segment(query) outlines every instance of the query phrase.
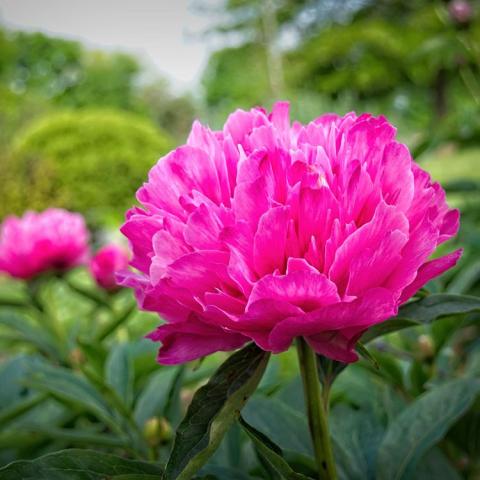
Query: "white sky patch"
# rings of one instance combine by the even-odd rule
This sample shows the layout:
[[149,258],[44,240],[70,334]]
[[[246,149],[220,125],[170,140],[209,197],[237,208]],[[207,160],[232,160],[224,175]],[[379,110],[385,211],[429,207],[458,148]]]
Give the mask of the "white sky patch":
[[53,35],[81,41],[89,48],[100,48],[110,50],[119,50],[135,54],[146,66],[151,65],[171,82],[173,90],[180,91],[198,86],[201,74],[209,55],[209,47],[200,35],[209,25],[211,21],[207,15],[200,15],[192,10],[190,0],[0,0],[0,21],[8,27],[42,32]]

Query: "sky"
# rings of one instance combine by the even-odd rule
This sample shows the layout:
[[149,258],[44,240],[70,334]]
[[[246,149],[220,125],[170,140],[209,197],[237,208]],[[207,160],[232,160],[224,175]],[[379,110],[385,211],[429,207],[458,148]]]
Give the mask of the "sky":
[[210,45],[198,35],[207,28],[212,20],[206,15],[200,15],[192,10],[191,0],[0,0],[0,22],[9,27],[30,30],[37,30],[54,35],[82,41],[87,47],[131,52],[136,55],[148,66],[166,76],[170,81],[174,90],[180,91],[193,88],[198,84],[202,70],[208,58]]

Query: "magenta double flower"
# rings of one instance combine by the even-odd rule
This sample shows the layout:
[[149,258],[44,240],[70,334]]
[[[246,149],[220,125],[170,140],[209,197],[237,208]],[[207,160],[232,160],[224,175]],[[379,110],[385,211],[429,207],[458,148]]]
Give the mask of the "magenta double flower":
[[302,335],[317,353],[345,362],[356,361],[355,343],[366,329],[395,315],[399,307],[427,282],[455,264],[461,254],[459,250],[437,259],[429,260],[438,245],[452,237],[458,230],[460,212],[447,208],[444,191],[412,159],[407,148],[395,140],[395,130],[383,117],[349,114],[343,117],[327,114],[306,125],[289,122],[288,103],[277,103],[270,114],[259,108],[232,113],[222,131],[213,131],[195,122],[187,143],[165,156],[151,169],[148,181],[136,194],[143,207],[131,209],[121,230],[130,241],[134,256],[131,265],[139,271],[123,274],[122,283],[135,289],[141,308],[159,313],[167,321],[148,336],[162,343],[157,360],[165,364],[181,363],[215,352],[233,350],[252,340],[265,351],[280,352],[287,350],[295,337]]
[[64,271],[87,261],[89,252],[88,242],[89,234],[82,215],[59,209],[51,208],[40,213],[28,212],[20,218],[13,216],[7,217],[3,223],[0,234],[0,272],[5,272],[14,278],[29,279],[46,271]]

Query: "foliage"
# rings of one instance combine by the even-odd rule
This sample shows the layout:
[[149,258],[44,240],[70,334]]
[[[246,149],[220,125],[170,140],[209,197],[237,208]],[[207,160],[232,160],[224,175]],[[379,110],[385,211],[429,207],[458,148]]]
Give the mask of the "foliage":
[[[169,137],[158,130],[146,120],[124,113],[111,110],[84,110],[53,113],[42,118],[28,127],[16,140],[10,165],[8,169],[10,186],[1,192],[5,195],[11,195],[1,202],[4,207],[19,212],[28,209],[41,209],[49,205],[61,206],[95,216],[116,213],[117,217],[132,204],[135,190],[143,181],[145,174],[158,158],[165,153],[171,144]],[[3,211],[4,215],[11,212]]]
[[152,119],[154,123],[164,128],[177,139],[184,141],[191,127],[192,121],[196,114],[195,102],[191,95],[187,94],[178,96],[173,95],[164,80],[159,80],[146,85],[136,93],[142,109]]
[[[315,468],[298,373],[286,373],[281,363],[292,361],[291,351],[271,358],[252,344],[229,357],[204,384],[223,355],[207,359],[201,366],[161,367],[153,363],[155,345],[138,337],[139,322],[157,322],[154,318],[135,315],[129,291],[108,294],[97,289],[82,271],[73,271],[63,278],[43,277],[31,284],[3,283],[0,299],[0,341],[19,352],[1,364],[0,378],[5,387],[0,394],[0,443],[3,447],[0,462],[22,459],[0,469],[0,478],[35,475],[47,479],[54,468],[58,479],[68,478],[68,469],[75,468],[77,478],[102,478],[106,474],[120,478],[154,478],[165,464],[167,478],[212,478],[315,479]],[[477,462],[478,430],[466,427],[477,415],[480,390],[479,349],[472,330],[478,333],[480,302],[476,297],[427,294],[402,306],[398,318],[387,321],[393,326],[368,337],[369,359],[347,366],[318,357],[318,365],[325,401],[330,397],[330,423],[339,480],[395,478],[400,479],[438,478],[438,470],[448,479],[458,479],[458,473],[472,479],[480,467]],[[179,421],[193,395],[183,422]],[[95,454],[78,448],[95,448]],[[410,325],[401,324],[400,319],[409,319]],[[171,430],[179,426],[174,439]]]
[[[172,134],[182,133],[186,122],[190,123],[194,115],[193,101],[188,95],[178,96],[170,93],[165,80],[153,81],[145,86],[140,80],[143,70],[136,58],[128,54],[86,50],[79,42],[52,37],[38,32],[19,32],[0,29],[0,88],[21,99],[38,98],[56,108],[105,107],[126,110],[149,116],[161,127],[172,128]],[[148,93],[153,87],[155,91],[155,103]],[[170,124],[172,115],[176,123]],[[170,113],[164,116],[165,111]],[[28,108],[28,103],[23,108]]]
[[17,132],[26,126],[29,122],[46,113],[51,109],[51,106],[42,98],[33,94],[19,94],[12,92],[12,90],[0,84],[0,151],[6,151],[10,142]]
[[[268,53],[272,45],[280,47],[285,78],[283,96],[291,98],[295,117],[305,121],[324,111],[366,110],[393,117],[405,139],[422,156],[423,166],[446,185],[450,203],[462,209],[462,230],[455,243],[466,249],[458,268],[431,283],[392,320],[363,336],[362,359],[351,366],[317,357],[323,399],[330,409],[329,421],[339,480],[414,480],[476,478],[480,475],[480,325],[479,321],[480,267],[478,144],[480,138],[478,62],[480,22],[478,8],[469,22],[461,25],[450,19],[445,2],[395,0],[329,2],[289,1],[272,2],[278,28],[272,35],[265,31],[265,10],[257,0],[227,0],[222,6],[222,20],[210,33],[228,40],[225,48],[211,54],[203,79],[207,117],[224,119],[224,111],[271,101],[272,93]],[[293,351],[273,356],[255,372],[259,385],[239,414],[245,400],[236,398],[238,359],[258,352],[251,345],[227,359],[223,354],[178,368],[155,365],[155,346],[139,337],[158,322],[158,318],[138,312],[128,291],[111,294],[98,290],[83,271],[75,271],[64,277],[47,277],[28,285],[0,279],[0,478],[159,479],[166,465],[172,480],[188,464],[194,479],[225,480],[316,478],[317,473],[306,418],[301,382]],[[172,145],[169,135],[155,129],[145,117],[180,139],[184,137],[195,111],[192,98],[172,94],[163,80],[140,85],[141,66],[132,56],[88,51],[81,44],[40,34],[0,31],[0,215],[52,205],[80,209],[96,220],[123,213],[153,162]]]
[[213,106],[221,105],[225,108],[229,108],[233,105],[239,107],[259,104],[270,94],[267,69],[265,64],[266,58],[264,49],[255,44],[248,44],[244,46],[226,49],[215,53],[210,57],[204,76],[203,82],[206,92],[206,101]]

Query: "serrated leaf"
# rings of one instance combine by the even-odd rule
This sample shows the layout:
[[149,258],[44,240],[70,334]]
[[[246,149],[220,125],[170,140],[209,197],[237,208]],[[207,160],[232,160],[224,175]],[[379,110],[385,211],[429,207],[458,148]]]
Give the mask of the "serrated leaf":
[[480,312],[480,298],[471,296],[448,294],[433,294],[418,300],[410,302],[401,307],[397,316],[382,323],[373,326],[363,335],[361,341],[366,343],[380,336],[413,326],[428,324],[438,319],[449,316],[458,315],[462,315],[475,312]]
[[103,480],[107,478],[113,480],[125,480],[125,474],[132,478],[141,479],[138,475],[156,476],[160,478],[162,472],[160,467],[154,464],[126,459],[113,455],[90,450],[69,449],[49,454],[34,460],[14,462],[0,469],[0,480]]
[[119,343],[112,348],[107,358],[105,365],[105,378],[107,382],[117,393],[128,408],[131,404],[133,399],[133,390],[134,374],[132,362],[129,352],[129,347],[127,343]]
[[253,442],[258,452],[280,476],[282,479],[289,480],[304,480],[310,478],[294,471],[283,457],[282,450],[265,435],[250,425],[240,416],[240,424],[249,437]]
[[206,385],[200,388],[194,396],[186,415],[177,430],[173,448],[166,467],[164,480],[189,479],[197,472],[214,452],[218,446],[223,436],[234,421],[250,396],[256,388],[264,372],[270,355],[253,344],[249,344],[241,350],[233,354],[219,368]]
[[470,378],[463,378],[450,381],[424,394],[411,404],[391,423],[379,448],[377,463],[377,473],[376,480],[402,480],[410,478],[422,456],[442,438],[448,430],[469,408],[480,390],[480,382]]

